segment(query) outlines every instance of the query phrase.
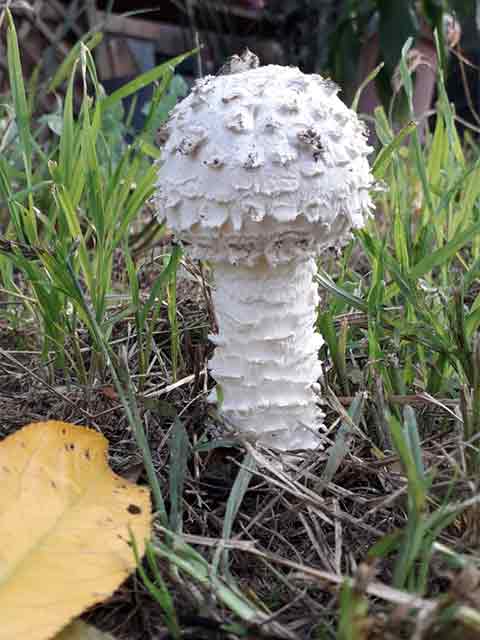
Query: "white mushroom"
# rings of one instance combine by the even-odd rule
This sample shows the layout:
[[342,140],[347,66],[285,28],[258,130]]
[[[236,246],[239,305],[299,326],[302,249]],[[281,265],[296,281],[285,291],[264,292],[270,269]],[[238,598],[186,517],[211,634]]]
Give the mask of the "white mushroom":
[[253,434],[262,444],[285,450],[312,448],[319,444],[317,432],[323,416],[312,388],[322,372],[318,354],[323,339],[314,331],[318,293],[314,282],[315,256],[324,249],[345,242],[351,228],[361,226],[372,205],[368,192],[373,183],[366,155],[370,152],[358,117],[342,103],[332,82],[317,75],[305,75],[295,68],[275,66],[252,67],[245,71],[202,79],[172,113],[166,126],[168,137],[162,154],[156,198],[159,217],[165,219],[192,257],[213,262],[216,288],[213,296],[220,333],[211,337],[217,348],[210,363],[211,373],[224,392],[221,413],[239,433]]

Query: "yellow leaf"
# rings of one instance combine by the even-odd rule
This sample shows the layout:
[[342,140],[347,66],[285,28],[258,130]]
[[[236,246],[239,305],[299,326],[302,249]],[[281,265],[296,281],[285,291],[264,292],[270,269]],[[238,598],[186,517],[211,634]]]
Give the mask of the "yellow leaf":
[[151,512],[149,492],[115,475],[107,465],[107,440],[96,431],[60,422],[51,421],[26,426],[0,443],[0,640],[45,640],[51,638],[69,622],[88,607],[107,598],[135,568],[134,554],[128,543],[131,531],[142,554],[150,532]]
[[80,620],[77,620],[71,624],[59,634],[55,636],[53,640],[114,640],[112,635],[104,633]]

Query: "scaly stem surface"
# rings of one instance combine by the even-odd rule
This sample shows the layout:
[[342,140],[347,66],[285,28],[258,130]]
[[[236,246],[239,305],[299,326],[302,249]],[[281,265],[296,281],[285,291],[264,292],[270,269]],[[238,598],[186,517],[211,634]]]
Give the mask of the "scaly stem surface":
[[318,299],[317,287],[313,281],[315,265],[313,260],[293,261],[273,267],[262,259],[252,267],[233,265],[225,262],[215,263],[215,289],[213,296],[220,333],[210,337],[217,347],[210,363],[212,375],[221,386],[223,394],[221,414],[238,432],[255,437],[264,445],[286,450],[318,447],[319,440],[315,433],[323,416],[317,404],[312,387],[321,374],[321,365],[317,354],[324,340],[314,329]]

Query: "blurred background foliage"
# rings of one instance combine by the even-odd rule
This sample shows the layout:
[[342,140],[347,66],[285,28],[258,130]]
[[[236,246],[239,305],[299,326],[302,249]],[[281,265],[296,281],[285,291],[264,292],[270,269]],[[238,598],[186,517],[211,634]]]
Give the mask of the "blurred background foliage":
[[414,37],[420,33],[422,17],[434,29],[440,27],[445,13],[453,13],[465,25],[475,17],[475,0],[424,0],[420,2],[407,0],[270,0],[266,9],[271,19],[284,26],[281,41],[285,46],[289,63],[297,64],[306,72],[318,72],[328,67],[338,82],[347,83],[355,78],[358,59],[362,42],[372,28],[378,28],[381,42],[381,57],[392,72],[400,57],[402,47],[408,37]]
[[[214,70],[218,68],[225,58],[238,50],[237,36],[243,37],[250,47],[258,46],[256,51],[264,63],[276,63],[299,66],[305,73],[318,73],[331,76],[342,88],[342,98],[350,105],[359,85],[373,68],[365,70],[362,63],[371,53],[372,45],[377,48],[373,66],[383,61],[384,67],[375,80],[377,91],[384,106],[387,110],[394,91],[392,83],[398,68],[402,47],[409,37],[413,39],[414,47],[421,42],[431,52],[426,54],[435,69],[437,64],[433,33],[437,30],[440,36],[440,63],[447,79],[448,92],[462,116],[474,124],[479,124],[471,113],[471,101],[478,110],[479,98],[478,66],[480,62],[480,47],[478,43],[478,2],[471,0],[268,0],[259,4],[255,10],[250,9],[250,21],[234,8],[235,3],[213,3],[208,0],[198,0],[195,11],[188,11],[189,0],[175,0],[174,5],[180,8],[191,29],[197,30],[201,40],[212,53]],[[453,47],[465,60],[461,69],[458,55],[448,55]],[[211,41],[211,32],[221,33],[220,38]],[[261,43],[266,40],[271,44],[264,51]],[[468,90],[472,96],[464,97]]]
[[471,45],[478,34],[475,22],[475,0],[425,0],[418,2],[406,0],[271,0],[266,7],[271,19],[279,24],[287,63],[298,65],[305,73],[328,72],[342,87],[351,98],[360,79],[358,66],[364,43],[373,33],[378,32],[380,46],[379,59],[386,64],[379,78],[384,84],[391,79],[400,58],[402,46],[410,36],[414,39],[420,35],[426,23],[433,32],[436,28],[442,33],[442,25],[446,15],[454,16],[461,25],[465,40]]

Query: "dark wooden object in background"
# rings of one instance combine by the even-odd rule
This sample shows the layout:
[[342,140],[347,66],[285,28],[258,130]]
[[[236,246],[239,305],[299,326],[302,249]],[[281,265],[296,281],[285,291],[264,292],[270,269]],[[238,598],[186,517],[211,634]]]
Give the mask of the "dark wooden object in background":
[[[47,62],[46,75],[53,73],[59,62],[68,54],[71,44],[69,40],[73,34],[77,39],[81,37],[84,31],[77,22],[76,15],[79,4],[78,0],[72,0],[63,3],[56,0],[33,0],[17,5],[13,4],[11,8],[16,22],[17,33],[21,51],[23,71],[26,77],[30,76],[38,64],[48,58]],[[3,29],[0,38],[0,91],[6,91],[7,73],[7,67],[6,48]]]
[[[164,0],[158,10],[159,2],[120,0],[115,1],[116,13],[106,13],[106,1],[98,0],[26,0],[11,5],[18,33],[24,76],[28,79],[38,65],[41,69],[41,78],[48,80],[74,44],[89,31],[102,31],[105,39],[94,51],[99,76],[108,92],[159,63],[196,47],[198,41],[203,45],[201,65],[191,58],[178,70],[190,84],[201,70],[202,74],[215,73],[228,55],[250,48],[260,57],[262,64],[282,64],[286,62],[281,45],[264,31],[264,15],[260,8],[265,5],[265,0],[185,0],[185,12],[178,11],[178,4]],[[5,37],[5,29],[0,29],[0,91],[8,90]],[[130,16],[122,15],[119,11],[134,11],[157,6],[157,11]],[[40,100],[42,109],[50,109],[53,98],[42,94]],[[228,23],[228,34],[221,26]],[[188,7],[192,15],[186,15]]]

